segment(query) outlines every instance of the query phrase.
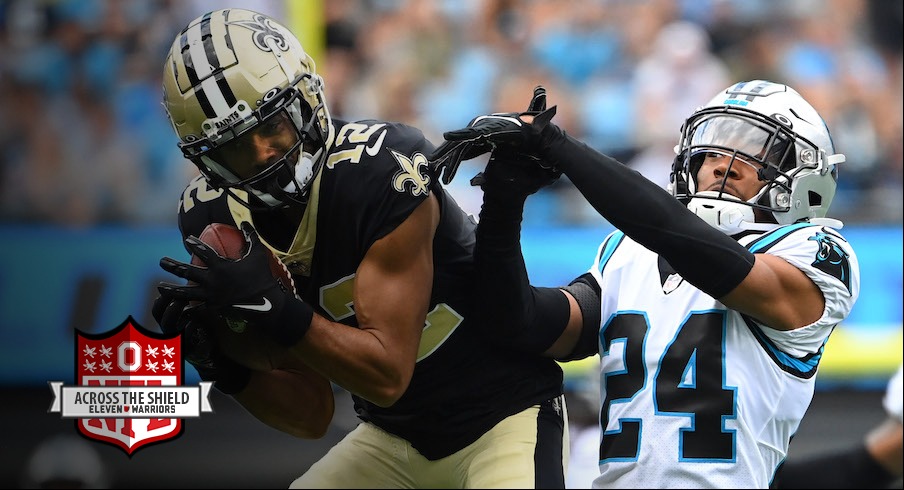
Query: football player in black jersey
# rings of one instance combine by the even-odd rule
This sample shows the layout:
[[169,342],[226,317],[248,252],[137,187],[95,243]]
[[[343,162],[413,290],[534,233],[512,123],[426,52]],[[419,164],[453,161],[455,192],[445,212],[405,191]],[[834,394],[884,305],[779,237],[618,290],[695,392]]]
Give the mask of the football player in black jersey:
[[[237,400],[262,422],[300,437],[322,437],[333,415],[331,381],[351,392],[361,424],[297,480],[292,487],[331,488],[421,487],[498,488],[563,487],[568,445],[561,369],[551,358],[539,356],[553,342],[523,346],[492,343],[471,301],[475,224],[436,181],[424,157],[435,149],[419,130],[403,124],[373,120],[350,122],[331,118],[313,61],[287,29],[267,16],[238,8],[210,12],[192,21],[175,39],[164,67],[164,104],[185,155],[202,173],[189,184],[181,199],[178,218],[186,249],[204,260],[205,268],[163,257],[160,267],[194,284],[161,283],[153,314],[165,331],[182,331],[188,358],[203,378]],[[293,357],[306,363],[301,369],[253,371],[224,356],[207,333],[204,318],[213,313],[240,319],[289,349]],[[196,238],[213,221],[242,227],[251,249],[239,260],[223,259]],[[272,250],[293,275],[298,295],[282,289],[269,272],[266,250]]]

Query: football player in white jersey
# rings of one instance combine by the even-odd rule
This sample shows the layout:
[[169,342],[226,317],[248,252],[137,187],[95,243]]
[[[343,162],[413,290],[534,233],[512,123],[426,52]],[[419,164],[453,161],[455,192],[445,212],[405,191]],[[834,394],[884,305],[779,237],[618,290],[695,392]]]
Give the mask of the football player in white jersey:
[[[768,488],[811,401],[819,361],[832,330],[847,317],[859,294],[859,266],[852,247],[838,231],[842,223],[825,217],[835,192],[838,165],[845,157],[836,152],[827,126],[814,108],[789,86],[758,80],[731,85],[694,113],[682,125],[668,191],[631,169],[572,138],[549,121],[556,110],[486,115],[474,119],[466,128],[444,134],[446,142],[431,155],[431,162],[450,181],[460,161],[493,150],[488,168],[471,182],[484,190],[475,256],[478,269],[477,293],[494,322],[485,328],[520,342],[526,337],[548,342],[547,353],[564,360],[601,355],[599,475],[592,483],[595,488]],[[521,216],[525,198],[561,174],[565,173],[595,209],[618,229],[602,241],[590,270],[563,288],[530,287],[519,245]]]
[[902,415],[902,396],[904,380],[904,365],[901,365],[889,382],[882,402],[887,416],[883,422],[870,430],[860,444],[839,450],[815,455],[798,460],[790,459],[781,467],[777,475],[774,487],[783,489],[800,488],[895,488],[891,485],[897,480],[900,489],[900,480],[904,474],[904,415]]

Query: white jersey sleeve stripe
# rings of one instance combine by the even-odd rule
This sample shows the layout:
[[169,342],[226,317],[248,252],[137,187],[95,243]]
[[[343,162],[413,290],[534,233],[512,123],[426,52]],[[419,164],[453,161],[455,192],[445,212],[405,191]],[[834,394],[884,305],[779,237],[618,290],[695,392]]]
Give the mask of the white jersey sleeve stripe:
[[825,345],[825,340],[817,352],[800,357],[794,357],[780,350],[767,336],[763,334],[760,328],[753,320],[746,316],[742,316],[747,326],[755,338],[778,367],[784,371],[799,378],[808,379],[816,374],[818,365],[823,353]]
[[797,224],[781,227],[768,233],[753,241],[746,247],[753,253],[763,253],[789,235],[801,229],[817,225],[809,223],[799,223]]
[[596,259],[592,269],[601,276],[606,265],[620,244],[621,244],[625,237],[624,233],[619,230],[616,230],[608,235],[601,245],[600,245]]

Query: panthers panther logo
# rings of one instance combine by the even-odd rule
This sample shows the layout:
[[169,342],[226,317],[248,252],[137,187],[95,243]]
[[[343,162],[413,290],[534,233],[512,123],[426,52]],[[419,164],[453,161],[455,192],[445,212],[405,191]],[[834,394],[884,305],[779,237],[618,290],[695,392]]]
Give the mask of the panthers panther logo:
[[849,261],[849,254],[843,249],[839,245],[831,235],[822,232],[818,232],[807,240],[817,241],[818,248],[814,262],[810,265],[839,279],[845,286],[850,294],[851,290],[851,269]]

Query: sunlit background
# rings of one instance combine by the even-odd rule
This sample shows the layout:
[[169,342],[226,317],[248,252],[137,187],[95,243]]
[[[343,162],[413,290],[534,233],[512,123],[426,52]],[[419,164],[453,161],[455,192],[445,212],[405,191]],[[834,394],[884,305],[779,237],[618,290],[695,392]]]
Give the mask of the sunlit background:
[[[0,436],[2,450],[23,457],[61,421],[44,412],[51,399],[47,381],[74,382],[74,330],[97,333],[110,330],[130,315],[147,328],[156,328],[149,311],[157,280],[170,279],[156,264],[163,255],[186,259],[175,224],[177,201],[195,167],[182,158],[160,102],[162,62],[174,37],[189,20],[209,10],[237,5],[269,14],[294,30],[318,64],[334,119],[377,118],[411,123],[438,145],[444,131],[463,127],[475,114],[525,109],[534,86],[543,83],[558,111],[555,121],[569,132],[665,186],[682,119],[734,81],[761,78],[791,84],[826,118],[838,150],[847,155],[830,215],[845,222],[843,233],[853,244],[861,263],[862,294],[850,318],[835,331],[826,349],[817,381],[820,392],[881,392],[887,378],[901,362],[902,339],[902,4],[899,0],[320,0],[196,1],[170,0],[0,0],[0,368],[0,384],[7,417],[20,417],[16,401],[23,392],[39,400],[33,414],[41,429],[19,425],[23,440]],[[590,267],[598,243],[611,230],[565,178],[529,199],[525,217],[524,249],[534,284],[563,285]],[[477,214],[482,195],[467,183],[486,161],[465,162],[450,190],[465,210]],[[585,390],[591,362],[568,367],[570,389]],[[22,468],[3,458],[1,479],[13,486],[27,485]],[[143,485],[121,474],[116,486]],[[298,476],[310,461],[287,470]]]

